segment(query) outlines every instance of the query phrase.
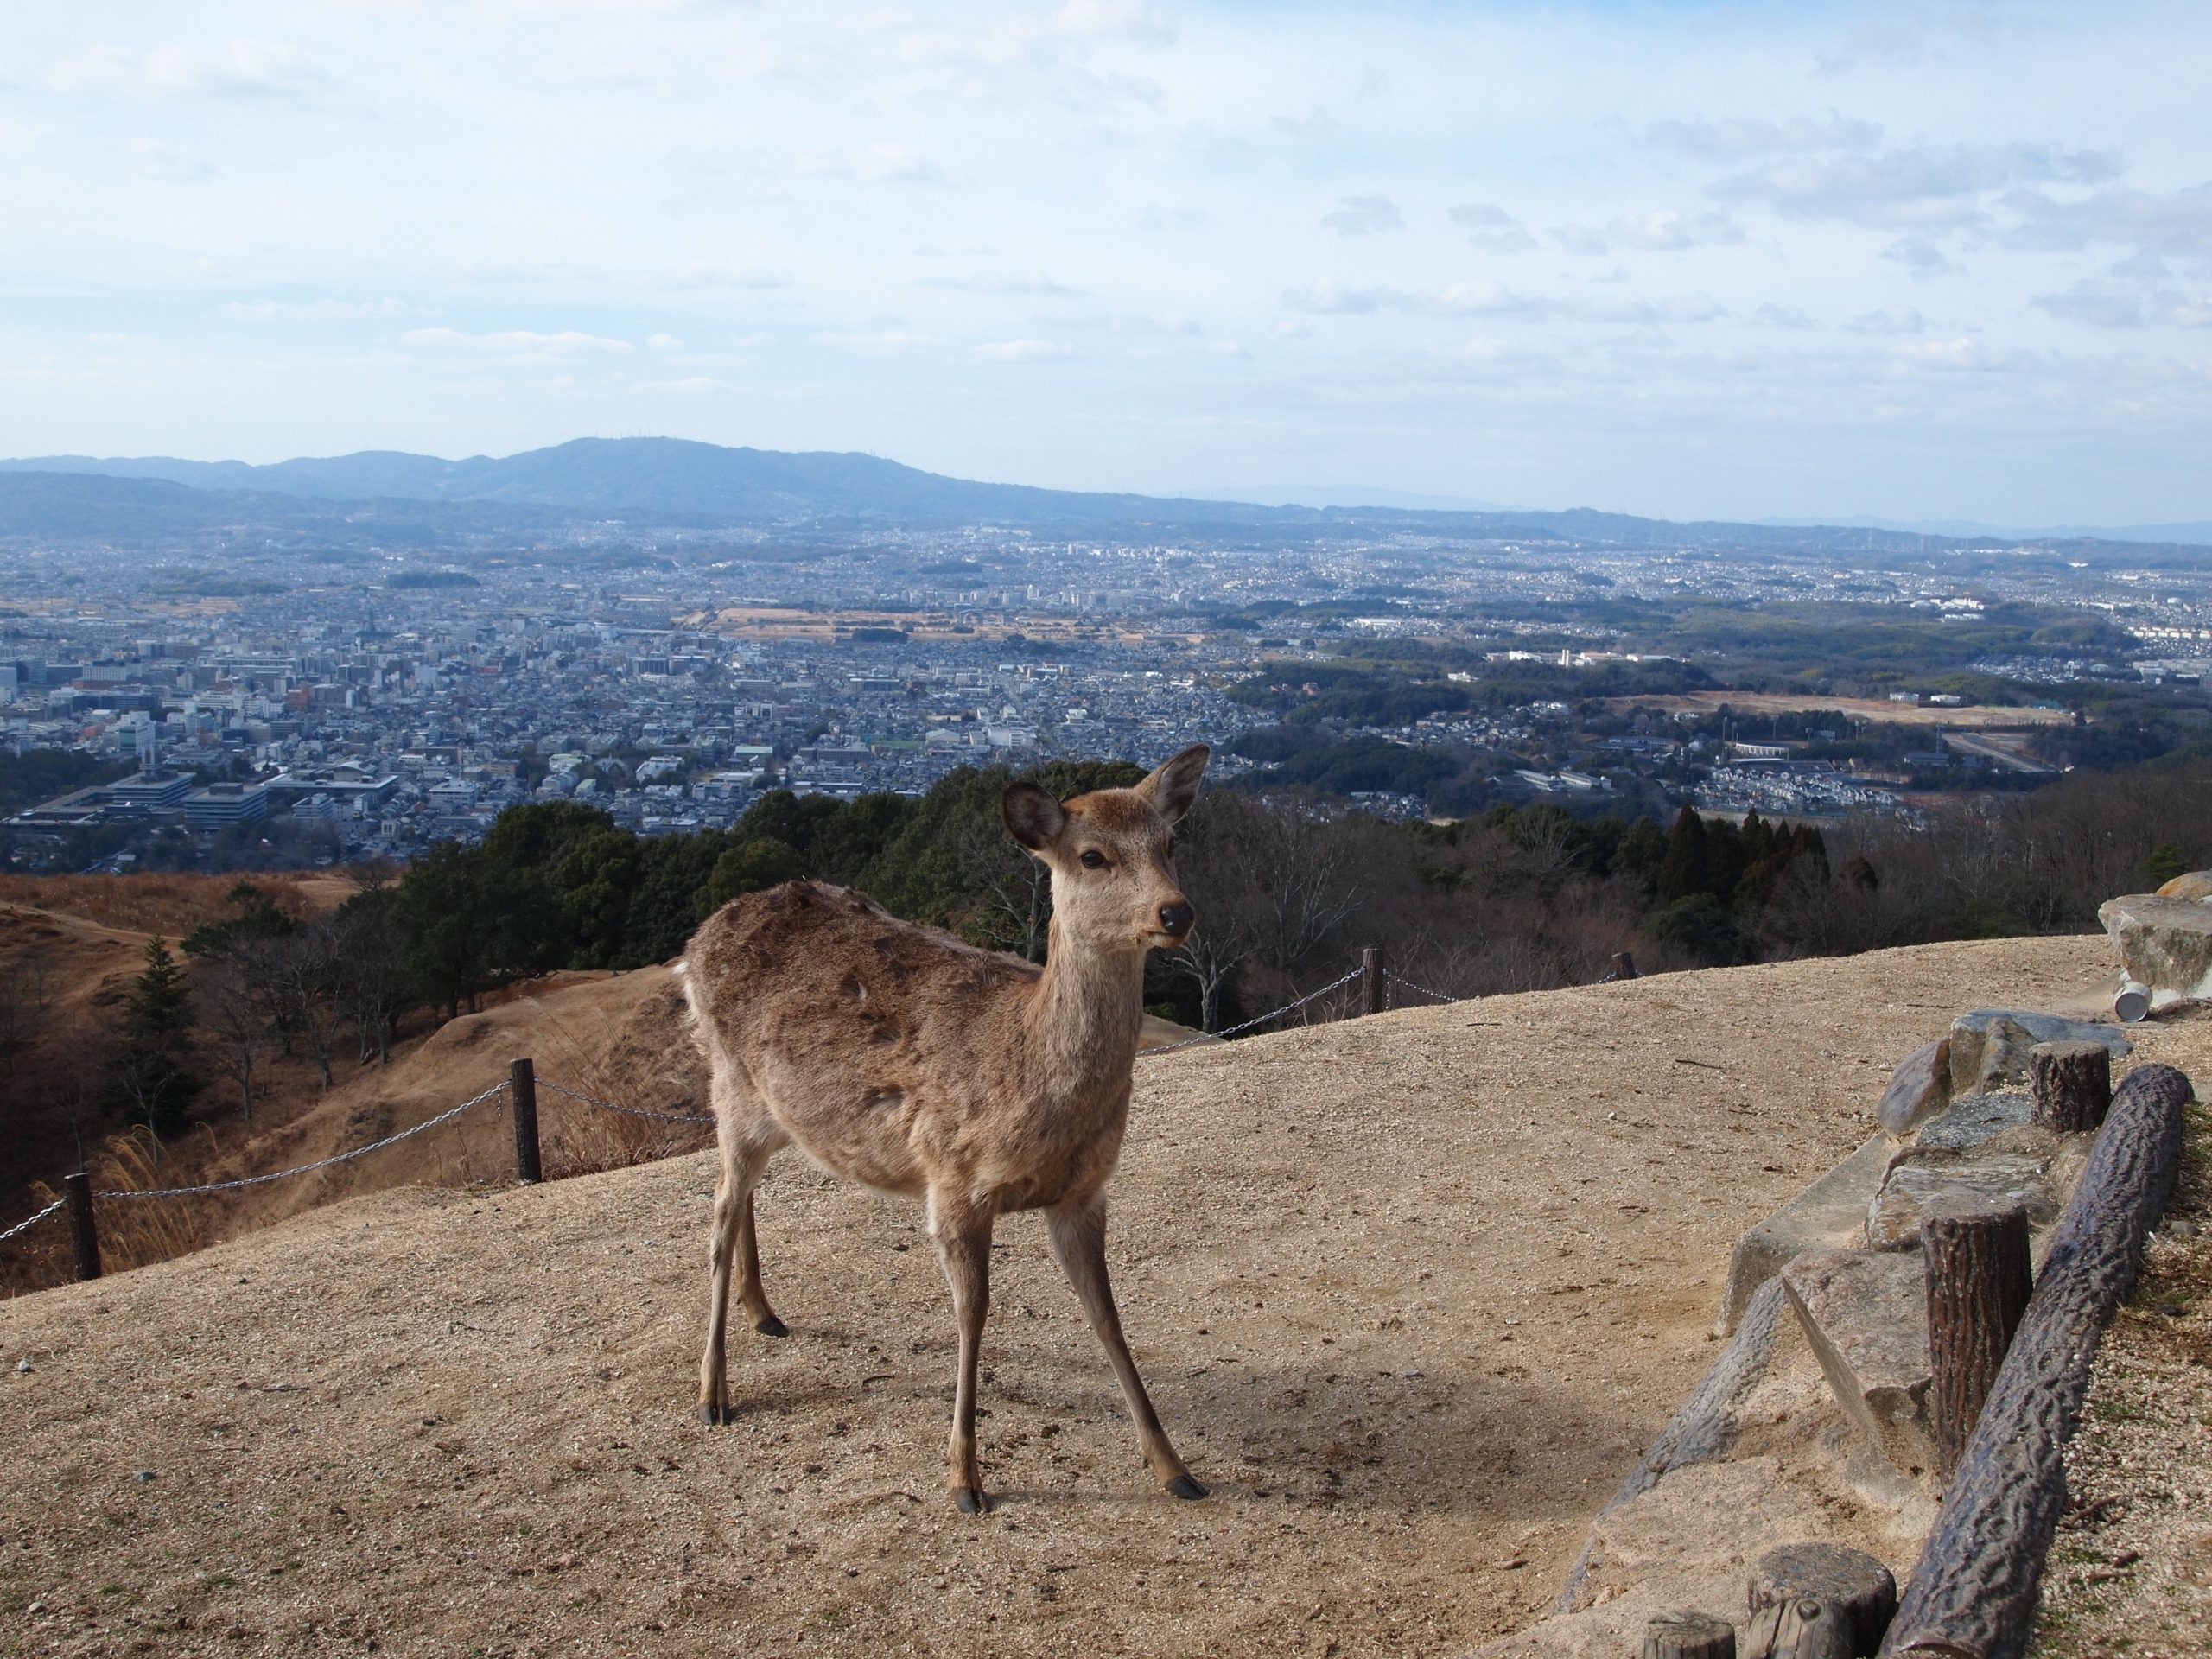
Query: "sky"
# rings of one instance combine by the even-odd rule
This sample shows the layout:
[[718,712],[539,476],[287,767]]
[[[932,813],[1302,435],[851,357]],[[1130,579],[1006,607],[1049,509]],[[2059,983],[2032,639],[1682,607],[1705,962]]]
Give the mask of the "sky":
[[584,435],[664,435],[773,448],[864,450],[953,475],[1067,487],[1296,498],[1349,486],[1538,507],[1592,506],[1680,518],[1847,517],[2118,525],[2212,517],[2212,8],[2114,0],[2069,5],[1170,3],[1131,0],[866,5],[829,0],[283,0],[283,3],[6,3],[0,43],[0,454],[178,454],[262,461],[371,448],[496,455]]

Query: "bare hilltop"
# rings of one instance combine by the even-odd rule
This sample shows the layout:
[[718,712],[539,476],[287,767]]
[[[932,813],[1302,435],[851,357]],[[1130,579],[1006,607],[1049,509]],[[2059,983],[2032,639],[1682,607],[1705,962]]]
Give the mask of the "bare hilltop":
[[[940,1488],[953,1338],[946,1294],[914,1207],[832,1182],[788,1154],[772,1167],[760,1205],[764,1272],[791,1337],[734,1337],[730,1378],[741,1422],[714,1430],[692,1418],[713,1160],[695,1151],[537,1187],[414,1185],[346,1198],[177,1260],[1,1303],[0,1652],[31,1654],[691,1655],[703,1652],[1452,1653],[1543,1614],[1592,1517],[1712,1358],[1714,1310],[1733,1237],[1866,1138],[1890,1066],[1974,1006],[2049,1006],[2086,990],[2109,966],[2101,938],[2053,938],[1942,945],[1483,999],[1144,1060],[1109,1242],[1128,1327],[1164,1418],[1213,1497],[1193,1505],[1162,1498],[1141,1468],[1106,1368],[1028,1218],[1001,1230],[982,1390],[984,1455],[1000,1507],[981,1519],[954,1514]],[[381,1106],[401,1127],[480,1086],[526,1038],[520,1004],[441,1033]],[[2196,1015],[2139,1029],[2139,1053],[2207,1075],[2212,1021]],[[640,974],[559,993],[652,1003],[664,989]],[[569,1014],[581,1057],[638,1028],[628,1013],[595,1033]],[[495,1129],[464,1173],[488,1174]]]

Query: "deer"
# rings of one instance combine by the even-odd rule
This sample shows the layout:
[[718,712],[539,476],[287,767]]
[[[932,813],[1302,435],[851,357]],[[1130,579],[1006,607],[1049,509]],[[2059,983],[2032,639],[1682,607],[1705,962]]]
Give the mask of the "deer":
[[1000,1216],[1042,1210],[1050,1247],[1113,1371],[1151,1473],[1179,1499],[1207,1496],[1162,1430],[1124,1336],[1105,1261],[1106,1189],[1123,1142],[1143,1013],[1141,988],[1147,950],[1180,944],[1195,918],[1173,870],[1173,829],[1193,802],[1211,751],[1203,744],[1184,748],[1132,786],[1097,790],[1063,802],[1035,782],[1010,783],[999,803],[1006,830],[1048,871],[1052,897],[1046,962],[1041,967],[893,917],[858,891],[799,880],[733,899],[700,925],[679,964],[695,1037],[708,1063],[720,1165],[711,1224],[709,1319],[699,1381],[699,1416],[711,1426],[735,1421],[726,1379],[725,1335],[733,1267],[742,1310],[759,1334],[788,1335],[763,1291],[753,1209],[755,1187],[770,1157],[789,1144],[834,1174],[887,1193],[918,1198],[950,1294],[958,1341],[947,1483],[954,1507],[974,1515],[991,1509],[976,1452],[977,1361],[988,1312],[993,1229]]

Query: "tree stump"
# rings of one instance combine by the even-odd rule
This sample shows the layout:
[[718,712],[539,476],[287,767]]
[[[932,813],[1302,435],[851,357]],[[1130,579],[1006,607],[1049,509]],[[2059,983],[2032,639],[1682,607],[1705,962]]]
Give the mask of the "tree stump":
[[2031,1050],[2030,1071],[2034,1100],[2033,1120],[2038,1124],[2068,1134],[2092,1131],[2101,1126],[2111,1103],[2110,1052],[2101,1042],[2063,1041],[2038,1044]]
[[1877,1652],[1898,1603],[1895,1578],[1881,1561],[1865,1552],[1842,1546],[1814,1543],[1783,1546],[1761,1555],[1748,1583],[1748,1605],[1755,1615],[1776,1605],[1809,1599],[1820,1602],[1840,1617],[1849,1639],[1848,1652],[1862,1659]]
[[1964,1210],[1929,1215],[1922,1222],[1931,1375],[1930,1394],[1939,1480],[1948,1482],[1956,1470],[2031,1294],[2029,1229],[2024,1209],[2003,1210]]
[[1850,1618],[1840,1607],[1815,1598],[1802,1597],[1777,1600],[1755,1612],[1746,1631],[1745,1659],[1852,1659],[1854,1653]]
[[1611,972],[1615,980],[1628,980],[1638,977],[1639,974],[1631,953],[1624,951],[1612,954]]
[[1737,1659],[1735,1627],[1725,1618],[1692,1611],[1676,1611],[1654,1616],[1647,1624],[1640,1659]]

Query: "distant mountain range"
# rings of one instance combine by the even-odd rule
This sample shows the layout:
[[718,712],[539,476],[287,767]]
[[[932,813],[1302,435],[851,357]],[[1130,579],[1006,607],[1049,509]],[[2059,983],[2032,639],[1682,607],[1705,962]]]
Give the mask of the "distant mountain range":
[[[1740,549],[1750,553],[1832,550],[1911,555],[1973,544],[1977,540],[1874,524],[1684,524],[1591,511],[1473,510],[1421,497],[1354,503],[1349,489],[1306,492],[1325,505],[1304,505],[1050,490],[952,479],[860,453],[779,452],[662,438],[584,439],[509,456],[454,460],[383,450],[267,464],[54,456],[0,461],[0,536],[117,538],[202,536],[260,526],[302,536],[438,543],[509,531],[616,518],[643,528],[945,526],[993,524],[1060,534],[1243,534],[1301,540],[1363,526],[1475,538]],[[2138,555],[2132,535],[2099,532],[2068,542],[2113,558]],[[2177,538],[2212,543],[2212,524],[2155,527],[2201,533]]]

